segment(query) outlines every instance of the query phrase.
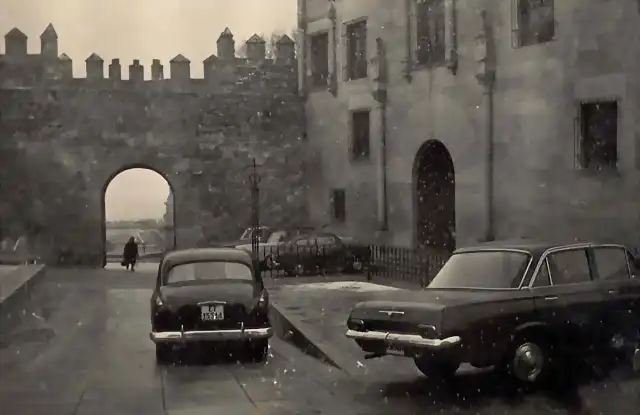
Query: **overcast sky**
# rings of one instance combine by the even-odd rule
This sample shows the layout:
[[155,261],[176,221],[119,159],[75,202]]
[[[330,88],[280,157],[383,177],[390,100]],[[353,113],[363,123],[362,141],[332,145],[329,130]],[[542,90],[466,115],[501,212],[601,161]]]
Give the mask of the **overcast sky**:
[[[202,77],[202,61],[216,51],[216,40],[227,25],[234,34],[237,45],[255,33],[290,32],[296,25],[296,0],[5,0],[0,0],[0,32],[4,34],[16,26],[29,37],[29,53],[38,53],[40,48],[39,36],[49,23],[53,24],[58,34],[59,51],[70,56],[74,62],[74,77],[85,77],[85,59],[94,52],[105,60],[105,70],[112,58],[120,58],[124,77],[128,77],[128,65],[135,59],[140,59],[149,78],[149,67],[152,59],[160,59],[165,66],[165,74],[168,75],[169,60],[181,53],[192,61],[191,72],[193,77]],[[162,216],[169,187],[159,175],[148,171],[130,170],[113,179],[107,195],[107,219],[132,219]],[[5,49],[2,41],[1,52]]]

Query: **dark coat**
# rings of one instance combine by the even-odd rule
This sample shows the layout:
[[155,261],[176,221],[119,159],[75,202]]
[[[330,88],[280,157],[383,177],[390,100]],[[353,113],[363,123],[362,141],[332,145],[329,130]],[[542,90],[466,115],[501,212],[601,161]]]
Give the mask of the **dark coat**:
[[134,261],[137,259],[138,255],[138,244],[135,242],[128,242],[125,246],[124,248],[123,257],[125,261],[130,262]]

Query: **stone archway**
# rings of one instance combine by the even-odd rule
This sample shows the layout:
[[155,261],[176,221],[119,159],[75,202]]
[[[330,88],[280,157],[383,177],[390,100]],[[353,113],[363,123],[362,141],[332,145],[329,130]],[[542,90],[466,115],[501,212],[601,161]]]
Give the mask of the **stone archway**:
[[456,245],[455,234],[455,173],[453,161],[449,152],[445,145],[437,140],[427,140],[419,149],[416,155],[413,168],[415,227],[415,241],[418,247],[429,247],[441,250],[453,251]]
[[106,203],[106,196],[107,190],[112,181],[119,175],[127,171],[134,169],[142,169],[152,171],[156,173],[163,178],[169,187],[169,193],[172,205],[171,212],[171,231],[170,233],[172,241],[167,241],[175,250],[177,245],[176,218],[176,194],[174,184],[162,171],[150,165],[139,163],[122,166],[108,176],[103,185],[101,191],[101,242],[103,259],[101,264],[106,267],[107,261],[107,236]]

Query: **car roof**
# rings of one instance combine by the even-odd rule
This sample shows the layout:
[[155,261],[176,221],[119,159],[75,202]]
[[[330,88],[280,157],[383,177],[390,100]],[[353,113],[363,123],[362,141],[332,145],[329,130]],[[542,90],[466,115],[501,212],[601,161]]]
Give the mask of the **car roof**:
[[520,239],[515,239],[513,240],[504,240],[485,242],[474,245],[461,248],[455,250],[454,253],[473,252],[471,251],[500,249],[511,250],[518,250],[525,251],[533,255],[540,254],[550,249],[559,248],[565,248],[576,247],[574,248],[586,247],[596,245],[616,245],[623,246],[622,244],[589,242],[553,242],[536,240]]
[[181,264],[186,263],[204,261],[224,261],[237,262],[252,266],[252,261],[251,257],[246,251],[234,248],[195,248],[191,249],[178,250],[167,253],[163,259],[163,267],[170,267]]

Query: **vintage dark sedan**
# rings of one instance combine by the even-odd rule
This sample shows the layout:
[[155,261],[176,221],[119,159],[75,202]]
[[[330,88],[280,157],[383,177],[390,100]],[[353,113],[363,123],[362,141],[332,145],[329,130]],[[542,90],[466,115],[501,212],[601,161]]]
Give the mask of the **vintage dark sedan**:
[[565,357],[609,349],[615,337],[638,331],[640,319],[640,278],[635,278],[637,262],[625,247],[620,245],[587,243],[563,245],[519,241],[484,244],[457,250],[424,291],[400,291],[378,301],[363,302],[355,305],[348,319],[346,336],[356,341],[368,358],[394,354],[413,358],[418,369],[426,375],[438,378],[453,375],[461,363],[469,363],[476,367],[495,367],[523,382],[540,383],[554,370],[554,365]]
[[276,268],[284,270],[288,276],[315,274],[317,272],[341,272],[345,271],[354,272],[362,272],[365,266],[370,262],[371,254],[369,246],[356,243],[355,240],[344,237],[340,237],[332,233],[326,232],[317,232],[300,235],[279,246],[273,262]]
[[251,258],[247,252],[231,248],[206,248],[175,251],[167,254],[160,264],[155,288],[151,298],[151,339],[156,345],[156,355],[158,362],[167,361],[174,345],[196,344],[214,346],[230,343],[243,345],[256,361],[265,359],[268,351],[268,341],[273,333],[268,317],[269,296],[258,273],[254,271]]

